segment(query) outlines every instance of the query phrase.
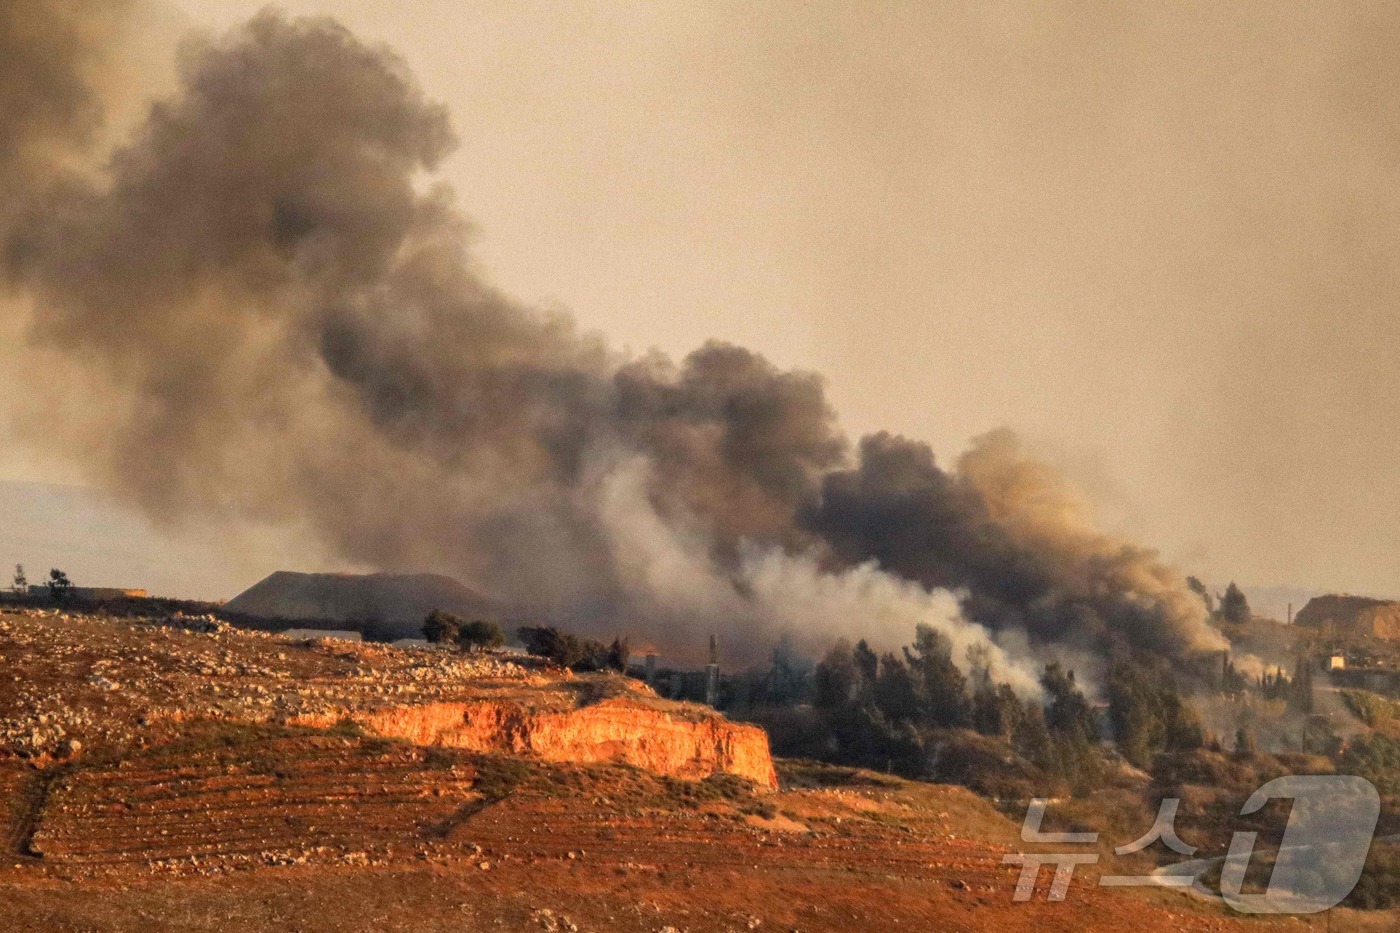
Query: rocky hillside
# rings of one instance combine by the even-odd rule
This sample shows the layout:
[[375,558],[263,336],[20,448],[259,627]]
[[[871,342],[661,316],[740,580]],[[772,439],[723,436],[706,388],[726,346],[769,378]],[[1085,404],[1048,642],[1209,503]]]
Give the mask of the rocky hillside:
[[204,615],[134,619],[35,611],[0,616],[0,812],[6,858],[0,859],[0,916],[7,930],[181,931],[548,931],[626,933],[881,929],[1263,933],[1274,925],[1225,917],[1178,893],[1171,901],[1098,888],[1092,866],[1081,869],[1067,902],[1045,903],[1045,878],[1034,903],[1012,901],[1019,870],[1002,859],[1020,845],[1016,824],[969,791],[808,763],[772,763],[762,731],[729,722],[706,708],[662,701],[638,684],[615,676],[574,676],[505,658],[288,638],[234,629]]
[[18,672],[0,683],[0,755],[52,760],[174,737],[190,721],[209,720],[312,727],[353,726],[374,735],[426,745],[525,755],[552,761],[620,761],[669,776],[700,779],[715,773],[735,774],[770,788],[775,782],[765,734],[757,727],[733,723],[705,707],[662,700],[637,681],[613,675],[580,675],[528,666],[532,661],[345,642],[295,642],[280,636],[234,629],[207,616],[124,621],[50,611],[33,611],[0,618],[0,668]]

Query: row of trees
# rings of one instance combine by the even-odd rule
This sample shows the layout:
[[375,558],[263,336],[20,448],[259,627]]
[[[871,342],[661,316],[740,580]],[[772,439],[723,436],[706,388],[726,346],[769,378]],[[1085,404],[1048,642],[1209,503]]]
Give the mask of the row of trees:
[[819,716],[819,735],[805,737],[809,752],[834,763],[893,770],[912,777],[928,776],[936,758],[947,754],[945,738],[953,730],[969,730],[1006,742],[1029,763],[1078,784],[1095,769],[1099,736],[1097,716],[1076,682],[1074,673],[1053,662],[1045,667],[1041,677],[1044,702],[1022,700],[1008,685],[996,683],[987,650],[970,650],[966,674],[953,662],[951,642],[932,627],[920,624],[916,629],[914,643],[898,653],[878,654],[865,642],[838,641],[812,672],[812,704]]
[[520,627],[518,634],[527,651],[532,655],[548,659],[561,666],[576,671],[596,671],[609,670],[625,673],[630,659],[630,647],[627,639],[618,636],[608,646],[599,641],[579,637],[551,626]]
[[[627,639],[618,637],[610,644],[580,637],[551,626],[527,627],[519,628],[517,633],[528,653],[551,661],[563,667],[577,671],[594,671],[609,670],[625,673],[631,656]],[[432,644],[453,645],[463,650],[476,651],[501,647],[505,642],[505,632],[498,623],[482,620],[468,621],[442,610],[434,610],[425,618],[422,635]]]
[[423,635],[430,643],[455,645],[465,650],[479,650],[499,647],[505,643],[504,630],[495,622],[478,620],[469,622],[443,610],[435,610],[426,617],[423,627]]
[[[45,584],[49,591],[50,597],[59,602],[63,601],[72,593],[73,585],[66,573],[58,569],[51,569],[48,579]],[[12,593],[21,596],[28,595],[30,591],[29,582],[23,564],[16,564],[12,583]]]
[[1129,761],[1141,768],[1150,768],[1155,754],[1165,751],[1182,751],[1204,747],[1207,741],[1206,732],[1197,713],[1180,696],[1163,666],[1131,661],[1119,661],[1110,666],[1107,679],[1108,717],[1119,752]]
[[808,701],[816,714],[816,725],[758,710],[749,712],[753,718],[770,723],[776,733],[791,729],[796,740],[775,733],[774,740],[790,754],[821,758],[835,763],[895,770],[910,776],[927,776],[937,758],[946,779],[953,733],[963,730],[1005,743],[1026,762],[1075,786],[1093,782],[1102,767],[1101,738],[1112,738],[1126,760],[1149,769],[1156,754],[1201,748],[1211,740],[1199,717],[1180,692],[1170,671],[1161,663],[1121,659],[1109,665],[1105,687],[1106,708],[1101,715],[1087,699],[1072,670],[1052,661],[1040,673],[1041,699],[1024,701],[1009,685],[997,682],[986,647],[973,647],[960,669],[948,639],[927,625],[919,625],[913,643],[899,652],[876,653],[867,642],[838,641],[812,671],[807,694],[791,691],[794,706]]

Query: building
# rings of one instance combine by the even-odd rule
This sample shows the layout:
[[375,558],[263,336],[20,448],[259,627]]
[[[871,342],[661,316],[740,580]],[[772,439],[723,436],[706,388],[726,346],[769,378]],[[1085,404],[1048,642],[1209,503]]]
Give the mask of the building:
[[[139,598],[148,598],[147,590],[139,588],[92,587],[74,587],[67,588],[68,597],[75,600],[87,602]],[[52,593],[48,584],[31,584],[27,590],[31,596],[49,597]]]

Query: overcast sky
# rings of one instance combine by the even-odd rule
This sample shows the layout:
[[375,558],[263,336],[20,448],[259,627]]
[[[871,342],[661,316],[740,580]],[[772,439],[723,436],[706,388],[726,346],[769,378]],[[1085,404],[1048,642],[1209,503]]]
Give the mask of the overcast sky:
[[[976,3],[706,2],[610,3],[294,0],[289,12],[334,15],[362,35],[390,42],[453,115],[464,144],[442,171],[478,225],[477,260],[504,289],[530,302],[567,309],[619,345],[682,354],[714,336],[752,346],[784,365],[820,370],[851,434],[885,427],[929,440],[946,460],[978,433],[1009,424],[1089,490],[1107,524],[1158,547],[1190,573],[1392,595],[1399,592],[1400,316],[1396,309],[1400,134],[1400,7],[1375,3]],[[263,6],[241,0],[184,0],[151,45],[169,48],[180,27],[226,28]],[[4,444],[0,478],[69,480],[61,465]],[[228,596],[222,574],[209,576],[209,595]]]

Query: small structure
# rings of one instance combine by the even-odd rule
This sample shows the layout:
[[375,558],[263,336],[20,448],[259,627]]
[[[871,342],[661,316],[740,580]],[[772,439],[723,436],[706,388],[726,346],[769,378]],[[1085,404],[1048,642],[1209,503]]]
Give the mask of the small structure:
[[1326,668],[1327,672],[1346,670],[1346,655],[1339,654],[1335,654],[1328,657],[1326,664]]
[[[139,588],[99,587],[83,587],[73,586],[66,589],[65,594],[70,599],[86,602],[135,598],[142,599],[148,598],[147,590]],[[29,585],[28,591],[31,596],[47,597],[52,594],[48,583]]]

